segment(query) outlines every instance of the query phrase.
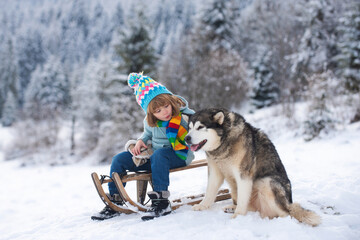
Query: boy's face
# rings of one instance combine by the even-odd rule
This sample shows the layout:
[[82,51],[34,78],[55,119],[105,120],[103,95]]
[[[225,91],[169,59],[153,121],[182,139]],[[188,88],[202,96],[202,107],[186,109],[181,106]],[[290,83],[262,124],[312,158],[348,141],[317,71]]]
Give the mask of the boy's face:
[[171,119],[172,115],[172,108],[171,104],[167,104],[163,106],[156,109],[155,110],[153,114],[158,120],[165,121],[169,121]]

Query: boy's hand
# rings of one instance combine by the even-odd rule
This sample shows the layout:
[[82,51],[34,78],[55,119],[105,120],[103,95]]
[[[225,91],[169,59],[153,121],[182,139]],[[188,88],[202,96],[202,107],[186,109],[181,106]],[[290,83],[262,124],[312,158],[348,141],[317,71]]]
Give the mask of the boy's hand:
[[141,140],[138,140],[135,146],[132,151],[132,153],[136,156],[140,154],[141,152],[141,148],[147,148],[146,144]]

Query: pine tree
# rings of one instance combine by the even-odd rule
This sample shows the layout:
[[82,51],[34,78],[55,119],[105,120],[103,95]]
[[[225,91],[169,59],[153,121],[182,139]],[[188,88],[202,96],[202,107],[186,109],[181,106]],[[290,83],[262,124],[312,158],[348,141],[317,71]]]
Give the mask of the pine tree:
[[183,96],[188,100],[191,107],[197,109],[212,106],[220,106],[228,108],[234,105],[239,105],[246,95],[247,87],[245,65],[240,55],[234,49],[233,42],[231,13],[227,7],[226,0],[215,0],[203,11],[196,24],[195,30],[188,36],[183,37],[179,43],[173,45],[173,49],[167,51],[161,65],[160,78],[173,91]]
[[111,19],[111,23],[113,24],[112,32],[117,29],[118,29],[122,26],[123,26],[125,22],[124,21],[124,14],[123,9],[121,3],[119,3],[116,5],[116,9]]
[[84,65],[86,62],[88,57],[86,53],[91,54],[86,51],[86,39],[83,32],[79,31],[79,29],[73,24],[69,24],[63,31],[62,36],[62,40],[59,49],[59,55],[61,60],[64,64],[65,67],[71,71],[75,65],[79,64],[80,65]]
[[334,128],[337,121],[337,119],[332,109],[331,109],[334,104],[333,100],[333,96],[339,95],[341,93],[342,85],[338,86],[340,81],[336,77],[331,71],[327,71],[319,74],[315,74],[311,75],[308,79],[309,84],[308,99],[310,103],[307,113],[307,119],[304,123],[304,136],[306,141],[309,141],[319,136],[324,133],[327,133]]
[[[202,12],[192,37],[193,44],[192,49],[197,59],[195,63],[193,75],[192,90],[196,98],[192,98],[192,106],[200,108],[212,106],[219,106],[229,108],[240,104],[247,96],[246,92],[248,88],[246,80],[246,66],[238,52],[235,49],[234,37],[233,32],[234,24],[233,13],[227,0],[215,0]],[[204,88],[199,87],[197,86],[204,86]]]
[[[256,105],[266,105],[281,102],[288,102],[299,97],[301,88],[297,82],[297,77],[292,76],[291,67],[292,63],[288,57],[298,49],[301,36],[303,36],[304,26],[302,19],[304,9],[304,5],[309,1],[301,0],[294,1],[272,0],[255,0],[241,12],[239,29],[235,32],[237,39],[237,48],[246,62],[250,62],[249,66],[254,74],[252,77],[255,81],[252,85],[255,89],[252,90],[252,96],[265,93],[268,97],[260,98],[256,101]],[[247,4],[247,1],[241,1],[235,0],[240,8]],[[269,97],[272,99],[270,104],[268,101]],[[261,88],[263,93],[258,92]],[[267,102],[261,103],[262,100]]]
[[162,0],[161,2],[158,6],[154,19],[154,26],[153,26],[156,38],[154,38],[154,44],[156,51],[158,54],[162,54],[166,46],[166,43],[172,29],[176,23],[173,19],[173,11],[172,7],[175,3]]
[[85,40],[88,36],[88,34],[90,30],[90,18],[88,12],[88,5],[86,1],[84,0],[74,0],[70,9],[68,16],[67,15],[68,24],[64,25],[70,26],[73,24],[76,26],[85,37]]
[[154,49],[152,45],[152,40],[150,36],[150,32],[147,20],[142,10],[137,10],[134,16],[130,16],[135,19],[130,19],[127,28],[120,32],[120,42],[115,46],[115,50],[117,54],[121,57],[122,61],[118,67],[118,71],[123,73],[138,72],[144,71],[148,75],[153,76],[156,68],[155,65],[157,60]]
[[2,125],[6,127],[9,126],[10,126],[16,121],[18,109],[18,103],[16,98],[13,93],[14,92],[8,91],[8,93],[5,104],[4,103],[3,115],[1,119]]
[[195,8],[192,2],[190,1],[177,0],[173,1],[163,1],[158,6],[154,19],[154,24],[153,28],[155,33],[154,42],[155,49],[158,54],[163,54],[167,46],[171,47],[180,36],[186,32],[188,32],[192,26],[192,18],[195,13]]
[[183,34],[188,34],[191,30],[192,29],[194,24],[193,19],[196,13],[196,9],[192,1],[188,1],[190,2],[186,2],[186,4],[184,8],[185,9],[181,20],[183,30]]
[[64,70],[60,61],[57,57],[51,56],[47,62],[45,63],[43,67],[39,66],[34,72],[25,96],[25,109],[27,114],[32,118],[36,120],[48,119],[52,119],[56,117],[66,109],[70,102],[69,87],[69,82],[67,77],[64,73]]
[[109,24],[109,18],[107,14],[102,5],[98,3],[95,7],[93,14],[90,21],[91,28],[89,30],[89,36],[87,42],[86,52],[87,58],[92,57],[98,57],[101,52],[107,50],[107,45],[108,47],[111,40],[113,28],[112,24]]
[[[73,70],[73,66],[77,65],[84,66],[90,57],[92,53],[91,49],[88,48],[89,42],[92,44],[95,39],[90,39],[89,41],[90,24],[89,10],[88,10],[87,6],[83,0],[77,0],[72,2],[70,11],[66,11],[62,14],[61,19],[61,23],[59,27],[61,40],[58,44],[59,46],[56,51],[68,72]],[[94,49],[94,51],[98,52],[98,49]]]
[[298,48],[298,52],[292,55],[293,63],[292,69],[294,78],[306,79],[306,75],[314,73],[320,73],[328,69],[334,69],[335,66],[332,60],[336,51],[336,32],[334,26],[336,26],[335,22],[336,18],[334,6],[331,3],[331,1],[321,0],[314,0],[307,3],[306,7],[305,29],[304,33],[301,39],[301,42]]
[[18,70],[20,85],[20,91],[19,93],[20,103],[23,104],[25,92],[31,79],[32,74],[38,66],[42,66],[45,62],[47,58],[47,55],[43,45],[43,40],[42,36],[38,30],[28,30],[25,34],[17,38],[17,50]]
[[233,26],[231,19],[232,15],[227,5],[228,0],[214,0],[211,4],[211,6],[205,9],[200,18],[199,25],[200,25],[197,29],[200,38],[203,38],[205,47],[204,51],[211,51],[216,50],[220,48],[223,49],[230,50],[234,47],[233,42],[234,41],[232,32]]
[[352,92],[360,92],[360,28],[360,1],[351,1],[346,4],[344,16],[339,19],[339,24],[337,28],[339,33],[339,40],[337,46],[341,52],[335,57],[335,61],[339,64],[337,68],[341,75],[345,78],[346,82],[346,88]]
[[252,105],[253,105],[257,108],[261,108],[270,106],[275,103],[279,101],[279,94],[280,90],[278,85],[276,81],[274,81],[273,77],[273,73],[269,67],[271,64],[272,59],[271,58],[271,53],[267,52],[259,59],[259,62],[253,62],[254,76],[254,80],[253,84],[251,97],[252,101]]
[[[5,44],[1,44],[0,51],[0,63],[1,61],[0,70],[0,80],[1,78],[0,85],[0,119],[6,115],[3,111],[5,111],[4,107],[5,108],[9,107],[9,102],[14,111],[18,108],[19,95],[18,93],[20,88],[19,83],[15,52],[12,38],[5,38],[4,43]],[[12,99],[10,101],[6,98],[11,95]]]
[[110,120],[111,114],[110,108],[111,94],[108,94],[107,86],[109,85],[110,77],[112,69],[108,65],[107,58],[103,55],[101,55],[99,60],[91,58],[87,64],[81,77],[80,81],[77,85],[78,87],[72,91],[73,105],[76,118],[82,127],[81,131],[83,136],[79,147],[82,154],[87,154],[96,147],[101,136],[101,125],[106,121]]

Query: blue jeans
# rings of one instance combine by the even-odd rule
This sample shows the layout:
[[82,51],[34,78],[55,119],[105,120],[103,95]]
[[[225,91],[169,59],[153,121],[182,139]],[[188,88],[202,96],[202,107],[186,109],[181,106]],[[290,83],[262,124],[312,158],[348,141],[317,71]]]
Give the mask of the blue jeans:
[[[162,148],[155,151],[150,158],[146,163],[138,167],[133,162],[131,153],[127,151],[118,154],[113,157],[110,169],[110,177],[114,171],[121,175],[125,175],[129,171],[134,172],[143,170],[152,171],[152,178],[153,190],[158,192],[163,191],[167,191],[169,184],[169,170],[175,168],[186,166],[186,162],[178,157],[177,156],[172,148]],[[109,192],[111,195],[119,192],[113,182],[108,183]]]

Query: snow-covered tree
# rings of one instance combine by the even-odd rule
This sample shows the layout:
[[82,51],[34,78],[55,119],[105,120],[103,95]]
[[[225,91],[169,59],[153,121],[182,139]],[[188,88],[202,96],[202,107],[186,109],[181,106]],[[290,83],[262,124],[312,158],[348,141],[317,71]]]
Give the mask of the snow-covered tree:
[[155,14],[154,19],[153,27],[156,38],[154,38],[154,44],[155,48],[159,54],[162,54],[165,48],[166,43],[172,27],[172,11],[171,6],[172,8],[173,4],[167,1],[162,0],[160,5],[159,4]]
[[307,119],[304,123],[304,134],[305,140],[309,141],[319,136],[323,133],[327,133],[334,128],[337,121],[335,114],[331,108],[335,105],[334,96],[338,96],[342,92],[343,86],[340,81],[331,71],[327,71],[320,74],[315,74],[311,75],[308,79],[309,85],[309,89],[307,93],[308,99],[310,103],[307,114]]
[[75,137],[77,134],[79,129],[79,125],[78,123],[81,118],[81,112],[79,112],[80,107],[81,103],[81,99],[82,95],[79,94],[79,88],[81,88],[81,84],[83,84],[84,75],[84,71],[83,66],[79,65],[76,65],[69,75],[70,83],[70,92],[71,100],[70,105],[68,111],[68,119],[71,119],[71,123],[70,144],[70,152],[71,156],[77,154],[75,153],[77,145]]
[[232,33],[232,29],[234,28],[232,20],[232,13],[227,5],[228,0],[214,0],[209,7],[205,8],[201,15],[199,19],[199,24],[196,29],[196,34],[198,34],[198,38],[204,41],[203,44],[203,48],[199,51],[204,51],[205,55],[207,51],[211,51],[221,49],[232,50],[234,47],[233,43],[234,41],[234,37]]
[[314,73],[320,73],[329,69],[334,69],[334,64],[332,60],[333,57],[336,52],[336,28],[333,28],[336,24],[335,6],[333,5],[331,0],[311,0],[306,5],[303,21],[305,26],[305,30],[298,47],[297,52],[292,55],[292,79],[306,79],[306,75]]
[[[267,86],[267,95],[271,95],[273,99],[272,103],[283,101],[288,101],[300,87],[290,78],[291,74],[291,63],[288,56],[294,53],[297,49],[300,37],[303,35],[303,27],[301,15],[304,10],[305,1],[301,0],[295,1],[269,0],[254,0],[253,3],[248,5],[240,14],[240,23],[239,30],[235,31],[236,36],[238,40],[237,45],[242,57],[248,62],[251,69],[255,74],[255,81],[252,85],[255,89],[252,91],[256,92],[264,86]],[[260,87],[259,84],[266,79],[267,84]],[[264,105],[271,104],[263,102]]]
[[114,13],[111,19],[111,23],[113,24],[113,29],[111,30],[119,30],[119,28],[123,26],[125,22],[124,19],[125,18],[123,8],[120,2],[116,6],[115,12]]
[[25,111],[31,118],[40,120],[43,119],[53,119],[63,112],[67,107],[70,101],[69,88],[69,82],[67,77],[64,73],[63,66],[58,58],[54,56],[51,56],[42,68],[40,65],[34,72],[31,78],[31,81],[27,89],[25,97]]
[[[18,94],[20,86],[19,85],[18,78],[17,65],[14,46],[13,42],[11,38],[5,38],[4,42],[0,47],[0,63],[1,61],[0,70],[0,119],[6,115],[3,111],[5,111],[4,108],[8,108],[10,105],[14,111],[18,108],[18,104],[19,96]],[[12,96],[12,99],[8,100],[7,97]],[[9,114],[9,109],[7,109],[7,114]]]
[[195,109],[211,106],[220,106],[229,108],[234,105],[239,105],[246,95],[247,86],[246,79],[245,65],[241,57],[233,48],[232,22],[230,18],[231,14],[228,9],[225,0],[215,0],[208,6],[199,17],[196,28],[190,35],[183,38],[178,43],[173,45],[173,49],[169,49],[161,64],[160,77],[172,91],[187,98],[191,107]]
[[25,119],[15,125],[15,131],[19,133],[16,137],[15,151],[20,155],[23,154],[29,154],[43,150],[56,145],[58,141],[58,135],[60,128],[59,120],[70,101],[69,92],[69,83],[67,77],[64,73],[63,66],[60,60],[57,56],[50,56],[47,61],[43,66],[39,65],[33,73],[25,94],[25,101],[22,113]]
[[346,82],[346,88],[352,92],[360,92],[360,25],[360,1],[351,0],[350,2],[345,2],[346,6],[344,12],[344,16],[339,19],[339,24],[337,28],[339,33],[339,39],[337,43],[337,46],[339,50],[339,54],[335,56],[335,60],[339,66],[337,68],[341,75],[345,78]]
[[47,58],[47,54],[44,48],[43,43],[43,39],[41,33],[37,30],[28,29],[24,34],[17,38],[16,49],[17,52],[18,70],[20,85],[20,97],[21,103],[23,103],[24,93],[26,90],[31,79],[32,74],[38,66],[42,66],[45,62]]
[[8,93],[5,104],[4,103],[3,114],[1,120],[2,125],[5,126],[10,126],[16,121],[18,110],[18,102],[16,96],[14,96],[13,92],[9,91],[8,92]]
[[275,103],[279,102],[279,93],[280,91],[278,83],[274,79],[273,73],[271,68],[270,68],[272,60],[271,57],[271,52],[265,52],[263,56],[262,55],[258,62],[253,63],[254,79],[252,85],[252,91],[251,95],[252,103],[256,108],[261,108],[270,106]]
[[[75,24],[76,27],[82,32],[86,39],[88,36],[88,34],[90,30],[90,23],[89,10],[89,6],[85,0],[75,0],[71,2],[72,4],[70,10],[68,11],[68,15],[66,19],[64,19],[68,21]],[[63,25],[63,27],[65,27],[70,24],[65,24],[67,25]]]
[[89,30],[89,36],[87,42],[87,46],[86,50],[88,59],[91,56],[97,57],[101,51],[105,51],[110,42],[112,37],[113,25],[109,23],[109,18],[107,14],[102,5],[98,3],[95,7],[93,15],[90,22],[91,27]]
[[196,7],[195,7],[193,2],[191,1],[187,2],[185,3],[187,3],[184,8],[184,12],[181,21],[183,30],[183,34],[188,34],[194,26],[194,22],[193,19],[196,13]]
[[171,47],[175,40],[179,39],[179,36],[189,31],[193,25],[192,19],[195,14],[195,7],[193,1],[182,1],[184,0],[168,1],[162,0],[157,9],[154,19],[154,31],[155,35],[154,40],[154,44],[157,54],[163,54],[167,46]]
[[83,32],[78,29],[75,22],[67,22],[65,21],[61,24],[65,27],[62,27],[61,39],[61,43],[58,49],[61,61],[62,61],[67,69],[72,70],[74,65],[84,65],[87,59],[86,48],[86,38]]
[[110,113],[111,115],[110,107],[111,95],[107,94],[108,89],[107,88],[112,69],[107,64],[107,60],[102,56],[100,61],[94,59],[90,59],[86,66],[81,80],[76,91],[72,92],[74,100],[73,104],[76,110],[76,115],[82,129],[81,130],[83,133],[80,147],[83,154],[92,150],[96,147],[101,136],[100,127],[103,122],[110,119]]
[[131,19],[128,20],[128,26],[123,29],[120,33],[119,43],[115,46],[115,50],[117,54],[121,57],[122,61],[118,67],[119,72],[125,73],[136,72],[144,71],[147,75],[153,75],[156,70],[155,64],[157,60],[154,49],[152,45],[152,41],[149,28],[148,21],[143,11],[140,9],[132,12]]

